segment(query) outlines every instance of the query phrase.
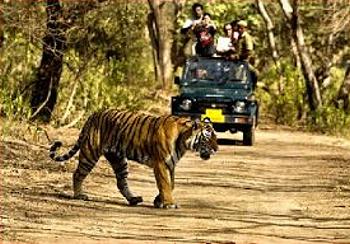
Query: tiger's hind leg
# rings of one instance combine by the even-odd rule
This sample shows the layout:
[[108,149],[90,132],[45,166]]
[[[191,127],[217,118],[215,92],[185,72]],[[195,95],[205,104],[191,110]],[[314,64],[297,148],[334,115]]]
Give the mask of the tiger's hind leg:
[[139,203],[143,202],[143,198],[140,196],[138,196],[131,191],[128,185],[127,176],[128,178],[128,166],[126,158],[119,158],[115,155],[117,154],[110,153],[106,153],[105,156],[111,165],[115,174],[117,181],[117,186],[122,195],[126,198],[130,205],[136,205]]
[[87,175],[89,174],[96,164],[98,160],[98,157],[97,159],[92,156],[91,157],[93,158],[87,158],[83,153],[79,153],[79,163],[77,168],[73,175],[73,184],[74,198],[78,199],[87,200],[88,200],[88,196],[83,192],[82,188],[82,184]]

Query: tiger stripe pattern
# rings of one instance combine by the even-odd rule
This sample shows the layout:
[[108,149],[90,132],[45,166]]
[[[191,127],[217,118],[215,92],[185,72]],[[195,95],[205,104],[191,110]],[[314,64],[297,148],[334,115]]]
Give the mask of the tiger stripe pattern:
[[114,172],[117,182],[117,187],[121,193],[131,205],[135,205],[143,201],[142,197],[131,191],[128,185],[128,160],[135,161],[153,168],[159,194],[154,198],[154,206],[160,208],[172,208],[177,207],[172,194],[174,188],[175,178],[175,167],[187,150],[197,151],[202,159],[209,159],[211,154],[218,150],[217,139],[213,128],[210,122],[191,121],[190,119],[178,117],[170,115],[164,116],[157,116],[128,111],[121,111],[114,109],[109,109],[92,114],[85,123],[77,141],[73,147],[64,155],[57,156],[56,152],[63,144],[58,141],[53,144],[50,149],[50,157],[55,161],[62,162],[72,158],[79,150],[79,163],[73,175],[73,185],[74,197],[80,199],[88,199],[87,195],[83,193],[82,185],[84,180],[94,167],[102,155],[108,160]]

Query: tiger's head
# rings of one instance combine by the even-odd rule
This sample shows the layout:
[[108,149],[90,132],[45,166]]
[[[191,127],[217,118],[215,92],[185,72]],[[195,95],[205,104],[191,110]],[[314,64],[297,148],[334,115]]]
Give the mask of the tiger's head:
[[213,154],[218,150],[218,146],[217,139],[214,129],[210,120],[210,119],[205,118],[202,122],[198,120],[194,121],[194,133],[191,142],[191,146],[190,146],[193,151],[199,152],[199,154],[200,158],[204,160],[208,160],[212,154]]

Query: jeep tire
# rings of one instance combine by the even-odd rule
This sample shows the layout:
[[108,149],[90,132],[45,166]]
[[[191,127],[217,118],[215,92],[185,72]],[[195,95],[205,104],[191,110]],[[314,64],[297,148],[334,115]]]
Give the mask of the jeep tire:
[[255,116],[253,119],[253,123],[250,127],[243,131],[243,145],[250,146],[252,146],[255,142],[255,130],[256,126],[255,124],[256,120]]

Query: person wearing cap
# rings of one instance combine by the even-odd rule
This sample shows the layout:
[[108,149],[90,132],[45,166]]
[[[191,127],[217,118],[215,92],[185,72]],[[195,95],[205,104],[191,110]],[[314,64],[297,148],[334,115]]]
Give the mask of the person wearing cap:
[[237,48],[238,46],[238,59],[242,61],[246,61],[249,65],[249,69],[252,76],[254,86],[254,90],[257,82],[258,71],[254,68],[254,59],[253,40],[251,36],[247,31],[248,25],[247,21],[243,20],[241,20],[237,23],[239,35],[238,42]]
[[238,42],[238,47],[239,59],[243,61],[246,61],[250,63],[252,62],[253,50],[253,40],[251,36],[247,31],[248,24],[245,20],[241,20],[237,22],[239,35]]

